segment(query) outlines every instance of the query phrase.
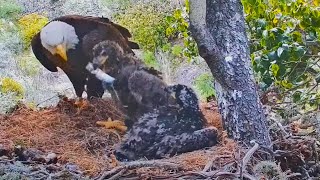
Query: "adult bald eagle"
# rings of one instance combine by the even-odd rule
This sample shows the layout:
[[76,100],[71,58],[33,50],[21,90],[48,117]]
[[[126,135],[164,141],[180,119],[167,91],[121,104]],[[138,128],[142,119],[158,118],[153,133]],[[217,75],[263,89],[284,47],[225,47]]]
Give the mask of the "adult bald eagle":
[[85,68],[88,62],[92,60],[92,49],[94,45],[104,40],[108,40],[116,42],[122,48],[124,52],[133,54],[132,49],[136,49],[140,48],[137,44],[128,40],[131,36],[130,32],[125,28],[112,22],[106,18],[88,16],[72,15],[67,15],[54,19],[50,22],[38,33],[34,36],[31,43],[33,52],[42,65],[51,72],[56,72],[58,71],[57,67],[61,68],[67,75],[74,87],[77,96],[81,98],[84,90],[87,83],[87,91],[88,97],[101,97],[104,92],[101,81],[96,78],[95,75],[90,74]]

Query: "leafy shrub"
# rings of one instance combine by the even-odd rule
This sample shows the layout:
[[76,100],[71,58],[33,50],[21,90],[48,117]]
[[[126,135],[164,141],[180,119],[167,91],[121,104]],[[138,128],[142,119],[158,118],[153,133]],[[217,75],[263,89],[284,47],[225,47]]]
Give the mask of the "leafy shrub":
[[[257,0],[242,0],[244,8],[250,46],[253,67],[257,78],[265,91],[271,86],[275,86],[285,92],[288,98],[294,102],[307,103],[312,106],[320,104],[320,93],[316,91],[318,83],[320,82],[320,75],[319,59],[320,51],[319,47],[320,41],[320,8],[316,1],[301,0],[297,1],[279,1],[273,0],[269,1]],[[198,55],[196,45],[188,30],[189,23],[188,20],[188,1],[186,1],[185,7],[176,9],[171,16],[167,16],[166,20],[169,26],[166,30],[166,34],[170,40],[178,38],[184,40],[182,55],[189,57],[193,57]],[[166,45],[164,48],[177,56],[182,50],[176,46],[171,46]]]
[[205,73],[199,76],[195,79],[194,84],[196,90],[200,95],[201,99],[208,100],[211,98],[213,98],[215,96],[214,83],[213,85],[214,80],[212,75],[208,73]]
[[139,2],[129,6],[126,10],[125,13],[116,15],[115,18],[116,22],[120,24],[129,29],[133,36],[134,41],[137,41],[141,47],[145,50],[150,50],[148,51],[154,52],[158,46],[159,48],[168,41],[165,34],[165,29],[167,28],[167,24],[164,19],[166,15],[164,11],[157,8],[155,4],[149,3],[143,3]]
[[24,89],[22,85],[13,79],[11,78],[6,77],[1,80],[0,91],[2,93],[15,93],[17,97],[22,98],[24,95],[25,90]]
[[291,1],[278,1],[274,0],[268,1],[260,1],[242,0],[246,17],[246,21],[248,29],[248,34],[251,40],[250,43],[251,56],[253,67],[265,91],[270,87],[279,89],[283,96],[279,101],[288,101],[301,104],[303,109],[306,107],[312,107],[316,108],[320,103],[319,99],[320,95],[316,88],[320,80],[319,76],[320,70],[318,65],[320,48],[319,49],[320,39],[320,19],[319,4],[313,3],[308,0]]
[[158,68],[158,64],[155,56],[153,52],[146,50],[148,51],[143,52],[142,57],[143,60],[146,65],[150,67]]
[[104,0],[102,3],[106,5],[109,8],[114,11],[119,11],[123,12],[131,3],[130,0]]
[[21,34],[23,39],[24,45],[25,48],[29,48],[31,41],[34,35],[38,33],[48,22],[49,21],[48,18],[37,14],[29,14],[22,17],[22,18],[18,20],[18,24],[21,30]]
[[255,165],[253,170],[254,170],[255,175],[258,176],[258,179],[268,179],[281,180],[288,179],[288,177],[286,173],[281,170],[281,167],[274,162],[270,161],[262,161]]
[[29,51],[25,53],[18,57],[18,64],[19,68],[25,75],[33,77],[33,76],[37,75],[40,71],[40,64],[38,60],[37,60],[32,52]]
[[17,97],[16,97],[15,93],[1,93],[0,91],[0,114],[5,114],[9,112],[17,105],[18,101]]
[[182,55],[189,58],[190,59],[193,57],[198,56],[198,52],[197,45],[193,38],[191,37],[189,29],[189,21],[188,23],[189,15],[189,1],[187,0],[185,2],[185,7],[175,9],[172,14],[167,16],[166,18],[166,22],[169,26],[166,29],[166,36],[170,39],[182,39],[183,41],[182,46],[179,46],[175,45],[171,48],[171,52],[178,57]]
[[16,3],[15,1],[11,0],[0,0],[0,18],[11,19],[15,18],[16,17],[23,11],[23,8]]
[[174,45],[172,48],[172,54],[177,57],[181,57],[181,56],[183,52],[183,47],[179,45]]
[[19,83],[12,79],[7,77],[0,79],[0,114],[3,114],[11,112],[11,111],[19,102],[24,96],[25,91],[24,90],[23,86]]
[[5,51],[10,51],[10,53],[17,54],[21,52],[23,48],[20,36],[17,35],[19,30],[17,26],[11,21],[9,20],[1,19],[0,22],[0,55],[1,61],[4,61],[6,58]]

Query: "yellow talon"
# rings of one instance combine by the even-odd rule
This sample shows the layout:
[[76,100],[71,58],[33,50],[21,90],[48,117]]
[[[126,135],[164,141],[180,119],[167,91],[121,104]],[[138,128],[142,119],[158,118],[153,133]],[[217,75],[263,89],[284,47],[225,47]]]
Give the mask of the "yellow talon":
[[103,126],[108,129],[116,129],[122,132],[124,132],[128,129],[127,128],[124,123],[123,121],[116,120],[112,121],[111,118],[107,118],[109,119],[106,121],[97,121],[96,124],[102,126]]

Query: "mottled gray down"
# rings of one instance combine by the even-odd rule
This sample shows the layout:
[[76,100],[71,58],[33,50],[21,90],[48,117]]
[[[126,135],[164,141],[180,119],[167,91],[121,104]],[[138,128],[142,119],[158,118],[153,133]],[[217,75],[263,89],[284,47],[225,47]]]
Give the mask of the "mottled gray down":
[[146,113],[136,122],[126,135],[123,142],[116,148],[115,154],[118,160],[122,161],[139,159],[144,157],[148,159],[155,159],[162,158],[185,152],[193,151],[214,145],[217,143],[217,132],[215,128],[204,128],[205,123],[204,118],[199,108],[197,97],[190,87],[179,85],[170,86],[165,90],[173,93],[179,105],[178,107],[163,106],[156,109],[152,112]]

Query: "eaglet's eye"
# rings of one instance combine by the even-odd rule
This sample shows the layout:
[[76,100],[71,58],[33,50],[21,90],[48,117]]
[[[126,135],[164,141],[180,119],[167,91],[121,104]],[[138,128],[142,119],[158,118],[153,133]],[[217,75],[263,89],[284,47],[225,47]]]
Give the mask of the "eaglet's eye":
[[102,51],[100,55],[105,56],[107,56],[107,52],[106,51]]

